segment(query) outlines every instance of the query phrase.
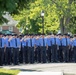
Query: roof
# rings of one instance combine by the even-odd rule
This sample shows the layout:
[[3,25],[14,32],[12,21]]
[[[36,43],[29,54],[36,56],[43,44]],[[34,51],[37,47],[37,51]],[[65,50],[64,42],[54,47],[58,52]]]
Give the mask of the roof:
[[8,30],[4,30],[0,32],[2,32],[2,34],[13,34],[15,33]]
[[12,17],[7,11],[5,15],[2,16],[8,20],[8,23],[1,24],[4,26],[9,25],[11,26],[12,24],[14,26],[18,24],[18,21],[15,21]]

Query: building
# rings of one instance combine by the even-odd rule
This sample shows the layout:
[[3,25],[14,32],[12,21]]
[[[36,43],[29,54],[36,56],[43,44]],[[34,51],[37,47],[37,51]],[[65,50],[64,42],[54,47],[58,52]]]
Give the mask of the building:
[[16,26],[18,22],[18,21],[13,20],[10,14],[7,12],[6,15],[4,15],[2,16],[8,20],[8,23],[3,23],[5,24],[0,25],[0,32],[4,33],[5,34],[11,34],[9,33],[14,34],[12,33],[20,34],[21,32],[21,30],[16,27]]

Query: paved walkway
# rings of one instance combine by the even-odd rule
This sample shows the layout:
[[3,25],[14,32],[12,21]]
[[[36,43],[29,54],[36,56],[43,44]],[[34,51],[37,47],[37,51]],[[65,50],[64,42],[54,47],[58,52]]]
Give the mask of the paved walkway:
[[48,72],[46,71],[55,72],[63,72],[64,74],[71,75],[76,75],[76,64],[74,63],[47,63],[45,64],[24,64],[23,66],[23,64],[15,66],[11,65],[13,66],[3,66],[3,68],[12,69],[18,69],[25,72]]
[[63,73],[61,72],[21,72],[17,75],[63,75]]

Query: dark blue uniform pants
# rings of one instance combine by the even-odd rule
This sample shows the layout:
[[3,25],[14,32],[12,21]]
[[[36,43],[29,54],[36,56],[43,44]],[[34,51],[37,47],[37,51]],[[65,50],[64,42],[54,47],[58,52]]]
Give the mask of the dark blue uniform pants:
[[43,46],[41,48],[41,57],[42,63],[46,63],[46,48],[47,47]]
[[4,62],[4,48],[0,48],[0,66],[2,66]]
[[6,64],[10,65],[11,63],[11,54],[12,56],[11,52],[11,48],[6,48],[5,55],[5,64],[8,65]]
[[23,63],[23,51],[24,47],[21,46],[19,53],[19,62],[22,63]]
[[52,60],[50,61],[54,62],[57,62],[58,59],[57,54],[57,45],[52,45],[51,49],[52,47],[52,58],[51,56]]
[[51,46],[48,46],[47,55],[48,62],[51,62]]
[[38,48],[35,48],[34,53],[34,61],[37,62],[38,62]]
[[17,65],[19,60],[19,48],[13,48],[13,61],[14,65]]
[[26,46],[24,46],[23,50],[22,48],[23,56],[23,62],[28,63],[28,47]]
[[73,49],[74,53],[74,57],[73,55],[74,59],[74,62],[76,62],[76,47],[75,45]]
[[29,63],[34,63],[34,47],[29,47]]
[[59,51],[58,55],[58,59],[61,63],[63,61],[63,57],[62,46],[59,46]]
[[41,51],[40,46],[37,46],[36,51],[38,52],[36,54],[37,58],[36,59],[38,63],[41,63]]
[[69,60],[69,47],[67,46],[63,46],[63,58],[64,62],[68,62]]
[[70,47],[69,52],[69,61],[72,62],[73,62],[73,51],[72,47]]

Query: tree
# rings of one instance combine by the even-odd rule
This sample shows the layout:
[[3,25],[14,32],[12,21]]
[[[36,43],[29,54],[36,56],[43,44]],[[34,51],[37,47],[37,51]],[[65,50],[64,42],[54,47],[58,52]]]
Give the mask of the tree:
[[31,27],[28,29],[30,29],[32,33],[42,33],[42,19],[40,15],[42,10],[44,10],[45,14],[44,19],[44,28],[45,32],[44,30],[45,33],[50,33],[52,31],[53,33],[54,30],[57,31],[59,26],[59,22],[58,17],[55,10],[56,10],[55,6],[54,4],[51,8],[50,5],[51,4],[49,4],[45,6],[44,1],[42,0],[36,0],[38,1],[35,0],[35,2],[29,4],[29,9],[23,9],[23,10],[19,12],[21,13],[17,16],[18,15],[14,15],[15,20],[20,20],[21,23],[18,24],[18,27],[22,27],[24,25],[20,24],[23,22],[21,22],[23,18],[20,18],[20,16],[24,17],[23,16],[27,17],[25,19],[27,19],[27,21],[25,20],[26,22],[24,26],[25,26],[25,28],[28,26],[26,25],[28,21],[30,23],[28,25],[31,25],[27,27]]
[[29,3],[34,1],[35,0],[30,1],[32,0],[0,0],[0,24],[5,23],[3,22],[7,22],[7,20],[3,17],[4,13],[5,15],[7,11],[8,12],[11,14],[18,14],[20,10],[21,11],[23,8],[27,8]]
[[[63,35],[64,33],[68,32],[68,28],[70,29],[70,27],[68,26],[70,21],[70,18],[71,18],[76,15],[75,12],[76,12],[75,8],[76,8],[76,4],[75,3],[76,3],[76,1],[75,0],[63,0],[63,1],[54,0],[56,1],[52,0],[52,1],[56,6],[57,7],[57,12],[59,16],[59,19],[60,19],[60,28]],[[68,27],[68,28],[67,28]]]
[[[45,31],[43,32],[48,33],[55,31],[56,32],[59,30],[61,30],[62,34],[66,33],[66,31],[67,33],[69,29],[70,30],[69,24],[72,17],[75,17],[76,13],[74,12],[76,12],[75,7],[76,9],[76,5],[74,0],[33,0],[35,1],[31,2],[28,4],[29,6],[25,8],[22,9],[24,10],[19,11],[19,14],[18,15],[14,15],[14,17],[15,19],[20,21],[18,25],[16,26],[21,27],[23,27],[22,21],[25,21],[24,27],[24,29],[25,27],[24,32],[26,32],[26,27],[28,26],[30,34],[31,32],[34,33],[42,33],[42,24],[41,22],[42,20],[40,16],[41,10],[44,10],[45,14],[44,19],[44,29]],[[37,32],[34,31],[36,30]]]
[[76,33],[76,17],[72,17],[71,19],[70,17],[70,22],[68,26],[67,27],[68,30],[74,34]]

